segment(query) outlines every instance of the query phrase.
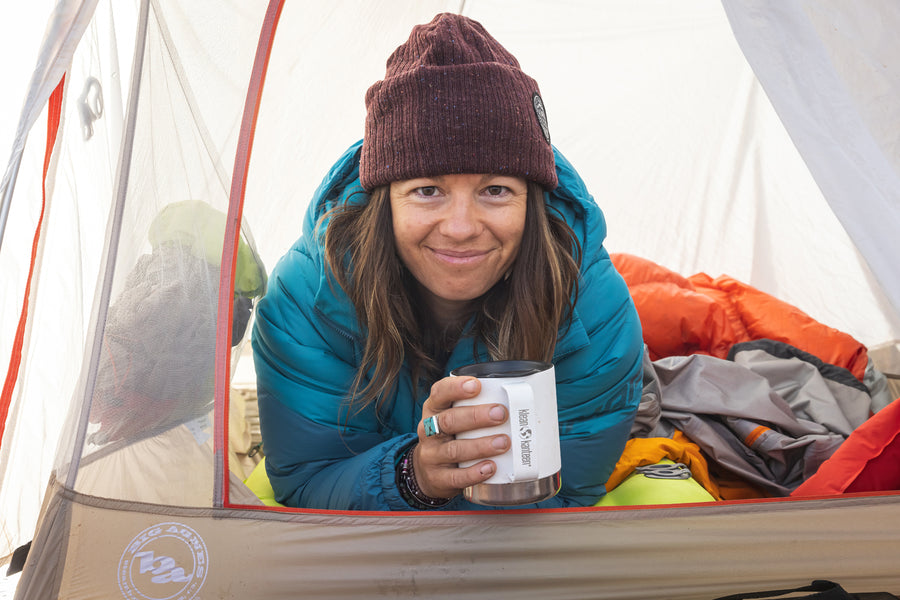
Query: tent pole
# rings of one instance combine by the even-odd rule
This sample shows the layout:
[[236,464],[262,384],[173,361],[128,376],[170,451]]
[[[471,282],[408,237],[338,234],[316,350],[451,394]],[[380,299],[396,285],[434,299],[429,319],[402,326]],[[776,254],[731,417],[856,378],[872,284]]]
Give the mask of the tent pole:
[[261,99],[276,29],[284,4],[284,0],[270,0],[261,30],[247,91],[233,169],[220,272],[217,321],[214,391],[214,473],[213,506],[219,508],[229,504],[228,473],[228,437],[230,377],[230,353],[234,282],[243,206],[250,158]]
[[121,148],[116,185],[116,196],[113,204],[108,246],[105,250],[107,259],[102,276],[102,284],[87,376],[84,391],[84,397],[76,433],[71,462],[66,479],[66,488],[74,489],[85,442],[93,397],[93,393],[103,344],[103,332],[105,328],[116,262],[116,251],[120,239],[125,201],[128,190],[130,170],[134,144],[135,128],[140,92],[148,25],[149,0],[141,0],[135,47],[134,61],[123,143]]

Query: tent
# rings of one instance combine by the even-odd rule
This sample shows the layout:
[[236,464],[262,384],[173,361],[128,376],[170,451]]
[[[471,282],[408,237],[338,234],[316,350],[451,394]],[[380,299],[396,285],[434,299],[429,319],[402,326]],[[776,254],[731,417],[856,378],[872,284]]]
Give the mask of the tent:
[[[680,273],[727,273],[791,304],[872,348],[893,346],[900,332],[900,146],[899,7],[884,0],[623,0],[552,2],[429,1],[297,2],[59,0],[50,15],[0,189],[0,364],[8,365],[0,405],[0,556],[8,563],[16,549],[32,541],[16,598],[127,598],[457,596],[592,598],[699,598],[834,579],[852,591],[900,591],[900,492],[701,504],[456,514],[380,514],[278,509],[264,506],[244,486],[247,439],[233,378],[247,362],[242,319],[258,292],[259,277],[295,239],[310,195],[339,153],[362,135],[364,89],[383,75],[384,60],[412,28],[441,11],[457,11],[480,20],[541,84],[553,141],[580,171],[607,217],[609,250],[643,256]],[[179,285],[186,272],[206,286],[188,291]],[[185,333],[204,350],[186,353]]]

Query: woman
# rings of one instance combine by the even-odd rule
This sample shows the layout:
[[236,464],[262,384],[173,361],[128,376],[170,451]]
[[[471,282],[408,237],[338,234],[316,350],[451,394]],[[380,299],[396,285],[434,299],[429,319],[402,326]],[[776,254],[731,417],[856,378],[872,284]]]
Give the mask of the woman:
[[[302,237],[278,263],[259,307],[253,337],[266,468],[278,501],[291,506],[359,510],[484,509],[461,498],[460,490],[490,478],[496,465],[490,459],[510,447],[508,435],[456,441],[453,434],[503,423],[508,415],[502,405],[451,408],[455,401],[477,395],[480,382],[470,377],[447,377],[452,369],[474,362],[502,359],[548,360],[555,364],[562,454],[562,490],[538,507],[581,506],[596,503],[627,439],[640,396],[642,343],[639,321],[626,287],[602,247],[606,222],[572,166],[552,148],[538,85],[520,69],[517,61],[477,22],[458,15],[443,14],[416,28],[388,60],[386,77],[368,89],[365,139],[348,150],[328,174],[311,202]],[[423,419],[436,416],[440,435],[426,435]],[[468,469],[456,466],[467,459],[479,461]]]

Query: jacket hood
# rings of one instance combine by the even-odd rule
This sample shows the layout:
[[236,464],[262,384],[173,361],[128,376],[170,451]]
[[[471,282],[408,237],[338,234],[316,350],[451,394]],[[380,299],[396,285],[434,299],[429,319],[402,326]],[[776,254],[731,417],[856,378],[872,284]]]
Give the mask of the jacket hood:
[[[317,189],[309,206],[303,226],[303,235],[297,243],[304,252],[320,263],[321,279],[316,297],[315,305],[317,312],[335,326],[356,337],[360,336],[352,307],[336,282],[328,276],[321,245],[306,242],[323,233],[328,221],[320,222],[323,216],[330,210],[343,203],[362,204],[368,201],[368,195],[360,183],[359,174],[359,161],[362,144],[361,140],[347,149],[329,171]],[[545,202],[555,210],[573,230],[582,248],[582,265],[592,264],[598,254],[606,254],[602,244],[606,236],[606,224],[604,216],[587,189],[582,179],[570,162],[554,147],[555,164],[559,185],[551,192],[544,191]]]

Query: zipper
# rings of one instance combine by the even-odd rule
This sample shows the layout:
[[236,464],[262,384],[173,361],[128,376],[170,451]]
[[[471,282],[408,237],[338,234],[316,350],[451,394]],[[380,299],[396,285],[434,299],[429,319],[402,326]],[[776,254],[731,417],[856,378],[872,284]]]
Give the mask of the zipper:
[[327,325],[340,335],[348,340],[352,344],[354,355],[358,362],[361,357],[358,350],[361,346],[363,340],[362,336],[350,331],[339,325],[334,321],[325,315],[323,311],[318,306],[314,306],[313,309],[318,319],[322,322]]

